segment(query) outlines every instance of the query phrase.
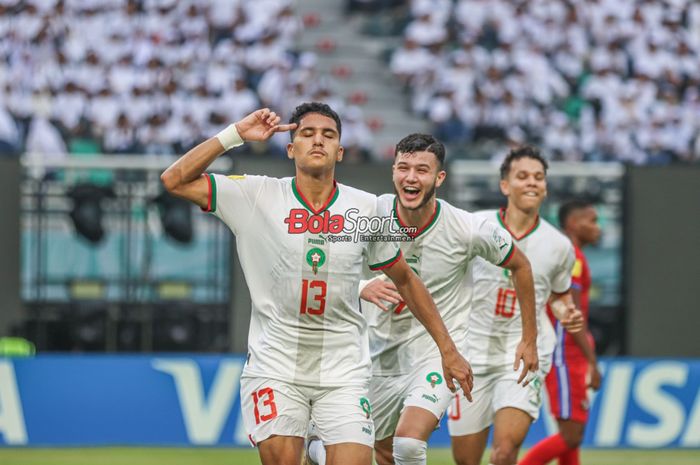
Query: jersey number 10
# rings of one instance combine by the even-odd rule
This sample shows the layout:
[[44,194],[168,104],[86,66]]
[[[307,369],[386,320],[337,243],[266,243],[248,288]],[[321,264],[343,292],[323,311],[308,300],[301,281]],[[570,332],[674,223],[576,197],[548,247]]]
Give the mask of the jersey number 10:
[[516,294],[514,289],[508,288],[499,288],[495,310],[495,315],[500,316],[507,318],[512,318],[515,313],[515,307],[517,299]]
[[[320,315],[324,313],[326,301],[327,285],[325,281],[317,280],[310,281],[303,278],[302,284],[300,310],[300,314]],[[313,297],[311,305],[308,304],[309,298],[309,293],[314,289],[318,289],[318,291]],[[314,303],[318,305],[314,308]]]

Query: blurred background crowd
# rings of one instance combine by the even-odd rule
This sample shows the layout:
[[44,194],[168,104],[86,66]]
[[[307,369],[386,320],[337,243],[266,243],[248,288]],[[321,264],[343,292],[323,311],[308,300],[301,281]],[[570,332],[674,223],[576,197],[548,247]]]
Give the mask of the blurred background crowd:
[[[656,164],[700,160],[700,2],[685,0],[347,0],[348,16],[385,14],[392,21],[399,41],[387,55],[387,65],[404,91],[406,112],[424,118],[438,137],[470,154],[468,148],[484,140],[539,143],[553,160],[615,161]],[[297,48],[297,39],[309,21],[299,15],[292,0],[217,0],[195,1],[157,0],[0,0],[0,153],[36,152],[58,157],[70,153],[130,153],[167,154],[180,153],[261,105],[271,107],[286,117],[301,100],[322,100],[339,109],[344,121],[344,145],[358,148],[356,160],[368,160],[374,154],[372,126],[360,107],[334,90],[333,78],[319,71],[317,53]],[[265,150],[272,156],[283,157],[287,136],[279,135]]]
[[700,2],[689,0],[413,0],[410,6],[410,19],[403,32],[403,44],[391,57],[391,70],[406,86],[411,97],[411,109],[433,121],[438,135],[448,141],[468,142],[483,137],[499,136],[519,142],[537,140],[553,158],[568,160],[614,160],[638,163],[661,163],[697,159],[700,151]]
[[15,153],[22,151],[39,152],[59,156],[68,152],[172,154],[185,151],[225,125],[264,105],[286,114],[300,100],[328,98],[325,81],[315,74],[316,56],[312,53],[290,54],[301,26],[289,0],[257,0],[253,2],[234,0],[184,1],[168,0],[1,0],[0,6],[0,151]]

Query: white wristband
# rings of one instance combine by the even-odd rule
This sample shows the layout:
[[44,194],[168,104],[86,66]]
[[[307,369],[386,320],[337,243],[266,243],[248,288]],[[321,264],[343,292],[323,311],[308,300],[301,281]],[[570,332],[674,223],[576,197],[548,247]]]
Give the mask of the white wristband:
[[227,150],[244,144],[244,140],[240,136],[234,123],[232,123],[221,131],[215,136],[219,141],[226,151]]

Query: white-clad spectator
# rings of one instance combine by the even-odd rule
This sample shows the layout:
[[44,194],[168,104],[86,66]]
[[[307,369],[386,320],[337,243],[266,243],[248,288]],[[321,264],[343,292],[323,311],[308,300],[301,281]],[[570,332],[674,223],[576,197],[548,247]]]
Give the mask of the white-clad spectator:
[[150,97],[148,92],[139,87],[134,87],[130,94],[124,96],[122,100],[124,106],[122,110],[126,113],[130,121],[137,125],[137,126],[143,123],[151,114],[153,110],[152,105],[150,101]]
[[543,145],[546,149],[555,159],[567,161],[581,161],[582,155],[577,135],[569,124],[567,116],[559,112],[553,112],[549,117],[549,124],[546,125]]
[[241,74],[243,72],[236,66],[232,66],[228,60],[222,59],[215,59],[210,62],[207,70],[206,77],[207,87],[217,92],[222,92],[230,86],[236,76]]
[[54,97],[52,105],[52,118],[60,122],[62,126],[70,132],[73,132],[79,125],[86,109],[87,100],[82,90],[72,81],[68,81],[62,90]]
[[280,40],[284,43],[289,43],[295,40],[301,31],[302,27],[300,20],[291,5],[286,5],[278,12],[275,22],[279,34]]
[[120,104],[118,97],[113,94],[109,86],[104,86],[97,94],[92,97],[87,105],[85,116],[94,123],[93,131],[99,135],[104,134],[107,129],[112,127],[117,124],[117,120],[121,112],[122,104]]
[[343,124],[342,129],[342,136],[341,143],[345,149],[343,161],[345,162],[356,163],[368,161],[371,156],[374,137],[364,118],[364,113],[359,107],[351,105],[345,108],[341,114]]
[[140,147],[145,154],[162,155],[173,154],[175,150],[174,144],[170,140],[171,133],[166,131],[165,120],[159,115],[152,115],[147,121],[136,129],[136,138]]
[[127,94],[131,92],[137,77],[137,70],[133,63],[130,54],[126,54],[121,56],[118,62],[110,68],[108,76],[109,84],[116,94]]
[[101,62],[97,51],[93,49],[88,50],[84,61],[78,64],[66,68],[67,78],[73,81],[82,89],[91,94],[96,93],[104,84],[104,66]]
[[480,30],[485,23],[488,16],[489,0],[459,0],[455,7],[455,18],[465,29],[474,31],[476,30]]
[[252,72],[261,74],[270,68],[283,62],[286,58],[286,51],[283,43],[277,40],[277,35],[273,29],[267,29],[262,32],[262,39],[246,49],[245,65]]
[[178,26],[185,39],[199,39],[208,37],[209,31],[209,25],[206,20],[204,13],[195,3],[190,3],[187,8],[183,21],[179,22]]
[[452,4],[451,0],[411,0],[411,5],[410,9],[412,16],[417,18],[422,15],[427,11],[431,16],[431,21],[444,25],[449,21]]
[[67,146],[61,135],[60,131],[43,116],[34,116],[29,125],[25,149],[27,153],[37,154],[46,159],[61,159],[66,157],[67,153]]
[[212,0],[207,11],[207,18],[211,26],[215,42],[216,42],[231,35],[236,24],[240,19],[241,11],[240,11],[242,0]]
[[[252,89],[248,88],[245,81],[240,73],[234,73],[232,81],[228,88],[224,91],[219,100],[219,104],[226,112],[227,121],[238,121],[251,112],[260,107],[260,102],[257,95]],[[276,109],[276,106],[271,107]]]
[[406,37],[424,47],[429,47],[442,44],[447,40],[447,28],[443,23],[433,20],[432,10],[430,6],[423,4],[416,12],[416,17],[407,27],[405,33]]
[[[256,88],[258,95],[263,106],[273,108],[279,108],[283,104],[289,89],[294,84],[290,75],[291,65],[291,61],[286,59],[279,62],[274,66],[267,70],[262,76]],[[296,82],[301,86],[307,83],[304,79],[299,78]]]
[[402,46],[396,50],[392,56],[390,64],[390,68],[393,74],[404,84],[409,84],[413,82],[418,75],[423,73],[434,62],[435,56],[426,49],[419,46],[417,42],[407,37],[406,37]]
[[127,154],[136,153],[139,149],[136,143],[136,132],[133,125],[125,113],[120,113],[116,119],[115,124],[105,127],[103,135],[103,151],[107,153],[120,154]]
[[29,42],[36,39],[45,24],[44,19],[35,4],[28,3],[22,11],[13,18],[13,29],[20,40]]

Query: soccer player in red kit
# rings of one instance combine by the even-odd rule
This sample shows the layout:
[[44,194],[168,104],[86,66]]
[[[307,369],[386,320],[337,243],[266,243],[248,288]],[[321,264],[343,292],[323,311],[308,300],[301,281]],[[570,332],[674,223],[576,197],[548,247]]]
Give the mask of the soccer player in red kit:
[[[549,309],[548,313],[557,333],[557,345],[554,352],[553,368],[545,379],[552,413],[557,419],[560,432],[541,441],[532,448],[519,463],[523,465],[543,465],[558,457],[559,465],[576,465],[580,464],[579,447],[583,439],[589,404],[586,391],[589,387],[597,390],[600,386],[601,376],[598,369],[592,336],[588,330],[571,333],[564,330]],[[575,304],[582,312],[587,324],[589,309],[589,294],[591,283],[591,276],[586,258],[581,249],[585,246],[597,242],[600,235],[600,228],[597,222],[597,214],[593,204],[584,200],[574,200],[563,204],[559,211],[560,226],[574,245],[576,258],[572,275],[572,287]]]

